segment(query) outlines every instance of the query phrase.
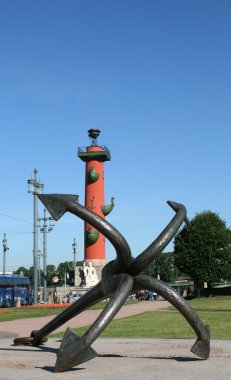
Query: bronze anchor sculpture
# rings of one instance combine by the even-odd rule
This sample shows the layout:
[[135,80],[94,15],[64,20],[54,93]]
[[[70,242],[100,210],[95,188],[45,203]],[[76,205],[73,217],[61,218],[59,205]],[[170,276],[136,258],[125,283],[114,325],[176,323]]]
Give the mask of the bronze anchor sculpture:
[[91,306],[106,298],[111,298],[97,319],[80,338],[68,327],[58,352],[54,372],[61,372],[78,365],[95,357],[97,353],[91,348],[91,344],[97,339],[123,305],[129,295],[142,289],[149,289],[157,293],[172,304],[186,319],[197,335],[197,339],[191,349],[193,353],[204,359],[209,358],[210,348],[210,336],[208,326],[204,325],[195,311],[183,297],[167,284],[153,277],[138,274],[156,258],[169,243],[184,221],[188,222],[185,207],[181,204],[170,201],[166,202],[176,213],[170,222],[150,246],[145,249],[139,256],[132,260],[130,248],[123,236],[107,221],[78,203],[78,195],[68,195],[52,194],[48,195],[38,195],[54,219],[57,220],[67,211],[86,221],[104,235],[112,244],[116,251],[116,259],[108,263],[103,269],[101,281],[61,313],[39,330],[31,332],[31,336],[27,338],[16,338],[13,344],[31,344],[37,347],[46,341],[49,334],[69,320]]

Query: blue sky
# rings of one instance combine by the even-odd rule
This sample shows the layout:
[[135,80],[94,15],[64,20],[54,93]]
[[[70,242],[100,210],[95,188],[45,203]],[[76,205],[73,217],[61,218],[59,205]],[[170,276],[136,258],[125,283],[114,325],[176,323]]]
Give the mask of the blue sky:
[[[22,265],[28,267],[33,264],[33,196],[27,193],[27,181],[33,174],[34,167],[38,169],[40,179],[44,184],[46,193],[65,193],[80,194],[80,203],[84,204],[84,164],[77,156],[77,148],[91,144],[87,132],[89,128],[99,128],[101,133],[98,143],[106,146],[111,150],[112,161],[105,163],[105,192],[106,202],[115,197],[115,208],[107,218],[127,239],[131,247],[133,256],[137,255],[151,243],[174,215],[166,203],[168,199],[183,203],[187,207],[189,219],[200,211],[209,210],[216,212],[227,222],[227,226],[231,225],[230,177],[231,65],[231,1],[195,0],[139,0],[66,0],[13,0],[0,3],[0,114],[1,136],[0,162],[1,168],[0,213],[0,239],[6,233],[10,250],[7,254],[7,270],[14,270]],[[55,224],[55,228],[48,236],[48,263],[56,265],[60,262],[73,259],[71,246],[75,237],[78,244],[78,259],[83,260],[83,222],[71,215],[66,215]],[[112,260],[115,255],[112,246],[107,243],[107,259]],[[42,234],[39,238],[39,248],[42,249]],[[43,212],[43,207],[39,204],[39,217]],[[171,243],[166,250],[173,249]]]

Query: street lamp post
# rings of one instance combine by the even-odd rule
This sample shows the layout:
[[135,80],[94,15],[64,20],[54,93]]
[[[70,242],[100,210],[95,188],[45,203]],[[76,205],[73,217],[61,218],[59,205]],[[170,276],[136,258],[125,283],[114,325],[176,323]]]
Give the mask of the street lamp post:
[[72,245],[72,250],[74,257],[74,270],[75,272],[76,263],[76,259],[77,245],[76,240],[74,237],[74,241]]
[[[43,224],[41,228],[40,229],[41,232],[43,232],[43,262],[44,282],[44,287],[43,291],[44,297],[44,301],[46,301],[47,297],[47,232],[51,232],[53,229],[54,224],[53,221],[54,219],[51,217],[47,217],[46,214],[46,210],[44,207],[44,217],[42,218],[38,218],[38,222],[43,221]],[[49,221],[49,225],[47,225],[46,221]],[[48,226],[48,231],[47,229]]]
[[3,244],[3,274],[5,274],[6,270],[6,253],[8,249],[9,251],[8,245],[7,247],[7,242],[6,235],[4,232],[4,238],[2,242]]
[[28,192],[33,194],[34,198],[34,207],[33,214],[34,218],[33,229],[33,255],[34,275],[34,304],[38,304],[38,199],[37,195],[41,193],[43,189],[44,185],[40,183],[37,179],[38,170],[34,168],[34,178],[28,180]]
[[64,295],[65,299],[67,295],[66,292],[67,294],[66,288],[66,284],[67,286],[66,282],[68,282],[65,280],[69,279],[69,273],[66,273],[65,271],[64,276],[64,291],[65,293]]
[[38,257],[38,284],[39,292],[41,292],[41,268],[40,261],[42,255],[43,257],[43,255],[39,249],[37,253]]
[[76,239],[74,237],[74,241],[72,245],[72,250],[74,257],[74,284],[76,283],[75,278],[76,261],[76,253],[78,252],[77,247]]

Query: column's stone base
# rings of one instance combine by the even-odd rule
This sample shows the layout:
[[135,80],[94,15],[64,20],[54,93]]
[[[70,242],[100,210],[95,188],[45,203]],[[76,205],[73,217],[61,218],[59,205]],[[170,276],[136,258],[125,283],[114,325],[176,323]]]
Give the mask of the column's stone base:
[[107,264],[106,260],[84,260],[83,266],[76,266],[75,271],[75,287],[86,289],[93,287],[95,285],[101,280],[102,276],[102,271],[103,267]]

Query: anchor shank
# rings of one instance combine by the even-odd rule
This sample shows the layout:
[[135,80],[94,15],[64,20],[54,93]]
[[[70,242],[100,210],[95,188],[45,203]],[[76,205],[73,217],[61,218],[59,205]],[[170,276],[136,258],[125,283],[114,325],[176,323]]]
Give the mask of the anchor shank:
[[113,264],[114,273],[121,273],[122,270],[125,271],[131,261],[131,251],[129,246],[127,242],[120,232],[114,227],[104,219],[95,213],[83,206],[76,202],[77,196],[61,194],[43,194],[38,196],[39,198],[47,208],[51,214],[55,219],[59,218],[67,211],[75,215],[80,218],[94,227],[106,237],[111,243],[115,248],[117,257]]
[[155,278],[148,276],[141,275],[134,278],[135,285],[134,288],[138,287],[140,289],[149,289],[154,291],[160,295],[165,299],[171,303],[183,316],[194,330],[198,338],[191,351],[206,360],[209,356],[210,350],[210,335],[208,327],[202,321],[196,312],[186,300],[177,292],[171,287],[165,283]]
[[66,309],[56,316],[39,330],[34,331],[30,332],[34,339],[32,344],[35,346],[39,345],[42,338],[48,335],[68,321],[75,316],[79,314],[86,309],[104,299],[105,295],[101,287],[101,284],[99,283],[83,295]]
[[186,214],[186,208],[182,204],[171,201],[166,202],[176,211],[176,214],[165,228],[149,247],[146,248],[137,258],[133,260],[127,272],[132,275],[137,275],[151,263],[163,250],[167,246],[178,230],[183,222],[184,221],[188,222]]
[[117,257],[115,261],[115,271],[120,271],[120,269],[126,270],[126,269],[131,261],[131,253],[130,248],[125,238],[121,235],[119,231],[104,219],[98,215],[89,210],[85,207],[73,202],[68,205],[68,211],[72,213],[90,224],[94,227],[100,232],[111,242],[114,247],[116,251]]
[[80,364],[92,358],[93,353],[89,354],[90,345],[94,342],[96,338],[100,335],[123,305],[131,291],[133,286],[133,278],[125,274],[116,276],[113,282],[112,286],[115,290],[109,301],[96,320],[81,338],[74,336],[74,332],[71,333],[67,330],[59,350],[55,367],[55,372],[59,372],[64,371],[72,367]]

